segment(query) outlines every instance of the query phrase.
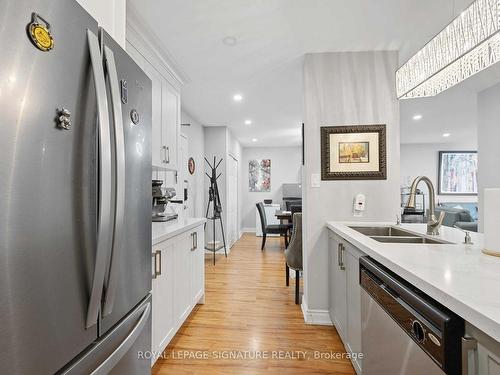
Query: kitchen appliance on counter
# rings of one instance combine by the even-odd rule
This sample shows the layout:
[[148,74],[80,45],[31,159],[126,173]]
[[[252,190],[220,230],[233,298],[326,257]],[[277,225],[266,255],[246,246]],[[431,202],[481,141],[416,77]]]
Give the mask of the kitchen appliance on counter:
[[[139,355],[151,351],[151,234],[150,214],[151,138],[151,81],[125,52],[75,0],[8,0],[0,2],[0,14],[4,15],[1,27],[0,116],[0,247],[0,369],[3,374],[90,374],[135,375],[150,374],[150,360]],[[35,199],[25,199],[33,194],[34,185],[38,195]]]
[[363,374],[403,374],[408,375],[459,374],[461,370],[461,341],[464,334],[465,324],[463,319],[447,309],[369,257],[361,257],[359,261],[360,271],[362,327]]
[[171,203],[184,203],[180,200],[172,200],[176,196],[176,192],[175,188],[162,188],[163,182],[162,180],[152,180],[152,222],[164,222],[174,220],[178,218],[178,214],[174,212],[165,212],[168,204]]

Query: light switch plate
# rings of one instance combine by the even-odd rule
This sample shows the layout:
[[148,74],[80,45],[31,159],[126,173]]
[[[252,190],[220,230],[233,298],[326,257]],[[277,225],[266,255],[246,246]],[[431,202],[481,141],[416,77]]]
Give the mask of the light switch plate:
[[320,188],[321,182],[321,178],[320,174],[311,174],[311,187],[314,188]]

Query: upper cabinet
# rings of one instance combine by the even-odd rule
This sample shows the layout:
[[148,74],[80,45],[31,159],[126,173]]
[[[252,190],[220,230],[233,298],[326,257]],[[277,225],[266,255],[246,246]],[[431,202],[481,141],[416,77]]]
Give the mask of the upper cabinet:
[[180,89],[182,82],[174,71],[164,61],[157,51],[133,26],[127,25],[127,37],[126,50],[152,81],[152,165],[158,169],[178,171],[179,166],[179,155],[181,108],[181,102]]

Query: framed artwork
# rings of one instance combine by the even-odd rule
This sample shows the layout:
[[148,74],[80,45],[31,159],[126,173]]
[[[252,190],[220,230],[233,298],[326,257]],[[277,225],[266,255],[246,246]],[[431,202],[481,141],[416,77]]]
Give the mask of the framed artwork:
[[271,192],[271,159],[263,159],[261,160],[249,160],[249,192]]
[[192,157],[190,157],[188,161],[188,170],[191,175],[193,175],[195,171],[195,167],[196,167],[194,158]]
[[321,168],[322,180],[383,180],[387,178],[386,165],[386,125],[359,125],[357,126],[337,126],[321,127]]
[[478,195],[477,176],[478,164],[477,151],[439,151],[439,157],[438,180],[438,195]]

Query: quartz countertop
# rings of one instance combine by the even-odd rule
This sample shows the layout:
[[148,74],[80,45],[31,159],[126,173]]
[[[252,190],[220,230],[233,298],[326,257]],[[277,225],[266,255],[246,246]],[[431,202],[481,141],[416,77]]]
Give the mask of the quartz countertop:
[[184,219],[180,218],[175,220],[164,222],[152,222],[152,246],[157,244],[191,229],[205,223],[207,219],[203,218],[186,218]]
[[[483,234],[471,233],[473,245],[464,245],[464,233],[457,229],[448,227],[440,227],[440,236],[431,236],[453,243],[449,244],[422,244],[384,243],[378,242],[354,230],[349,226],[380,226],[395,225],[392,223],[350,223],[328,222],[327,227],[371,257],[445,306],[496,340],[500,342],[500,258],[486,255],[481,252],[483,244]],[[422,235],[426,234],[426,224],[401,224],[403,229]]]

